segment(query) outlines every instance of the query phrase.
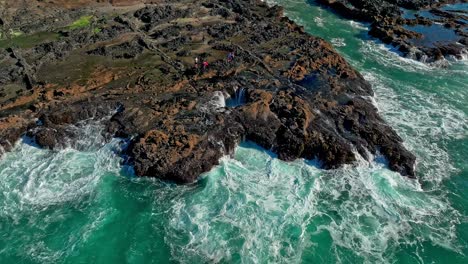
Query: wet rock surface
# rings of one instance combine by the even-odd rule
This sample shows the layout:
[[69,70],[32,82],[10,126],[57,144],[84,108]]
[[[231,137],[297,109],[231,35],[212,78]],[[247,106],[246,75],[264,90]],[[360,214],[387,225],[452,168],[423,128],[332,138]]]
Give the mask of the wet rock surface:
[[[223,1],[188,1],[159,1],[155,4],[140,5],[145,1],[133,1],[129,3],[92,3],[88,1],[73,6],[73,11],[59,1],[52,4],[55,9],[50,15],[67,13],[71,24],[74,20],[73,12],[86,15],[92,9],[93,22],[80,28],[58,27],[49,24],[48,30],[61,34],[57,39],[33,43],[27,47],[19,47],[12,42],[5,48],[0,50],[0,72],[9,72],[0,76],[0,91],[6,95],[0,100],[0,130],[2,151],[9,151],[14,143],[24,134],[34,138],[39,146],[52,149],[63,147],[75,140],[76,132],[69,127],[88,120],[101,120],[104,127],[103,136],[127,138],[130,143],[125,153],[138,176],[150,176],[180,183],[192,182],[216,165],[221,157],[231,154],[240,141],[249,140],[277,153],[280,159],[290,161],[300,158],[315,159],[327,170],[355,162],[358,154],[370,160],[373,154],[379,153],[388,159],[389,167],[405,176],[414,177],[415,158],[402,144],[402,139],[382,120],[369,98],[374,95],[370,84],[323,40],[306,34],[302,28],[283,16],[280,7],[270,8],[260,1],[227,0]],[[21,20],[10,14],[11,20],[3,20],[11,26]],[[236,100],[237,104],[226,106],[228,100]],[[234,54],[234,60],[227,60],[228,53]],[[208,62],[207,68],[201,66],[204,61]]]
[[383,42],[397,48],[404,56],[424,62],[432,62],[451,57],[462,59],[467,53],[468,31],[468,2],[464,0],[416,0],[412,1],[394,0],[318,0],[317,2],[331,8],[339,14],[347,18],[370,23],[369,35],[379,39]]

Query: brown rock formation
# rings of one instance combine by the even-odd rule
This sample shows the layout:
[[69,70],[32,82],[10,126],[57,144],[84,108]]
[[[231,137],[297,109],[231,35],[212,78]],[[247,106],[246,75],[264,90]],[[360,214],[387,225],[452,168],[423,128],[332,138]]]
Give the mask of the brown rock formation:
[[[241,140],[250,140],[277,153],[280,159],[290,161],[299,158],[316,159],[328,169],[355,162],[357,154],[368,158],[368,153],[380,152],[389,159],[390,168],[410,177],[415,177],[414,167],[415,157],[402,146],[401,139],[380,117],[368,97],[374,95],[370,86],[326,41],[306,34],[303,29],[284,17],[280,7],[270,8],[258,1],[229,0],[225,1],[186,1],[157,1],[139,9],[132,5],[119,10],[120,14],[109,16],[109,3],[92,5],[95,22],[82,28],[72,29],[45,25],[49,31],[57,31],[61,36],[57,39],[37,42],[25,47],[15,46],[14,42],[6,49],[0,51],[0,71],[8,73],[0,76],[0,91],[9,95],[0,100],[0,114],[8,125],[0,126],[0,134],[5,135],[15,128],[7,142],[15,142],[25,132],[41,146],[49,148],[59,148],[74,140],[77,131],[69,129],[70,125],[89,119],[102,120],[107,138],[114,136],[128,138],[131,142],[126,152],[138,176],[151,176],[183,183],[195,181],[199,175],[215,166],[223,155],[230,155]],[[91,5],[71,11],[55,0],[51,5],[58,9],[49,14],[87,14]],[[231,63],[226,60],[228,52],[235,52],[235,58]],[[230,99],[239,102],[232,107],[224,106]],[[34,81],[29,88],[25,76],[30,76]],[[205,70],[201,65],[202,60],[210,63]],[[22,120],[18,125],[11,121],[13,117]],[[194,65],[195,56],[199,58],[200,64]],[[6,146],[5,139],[0,144]]]

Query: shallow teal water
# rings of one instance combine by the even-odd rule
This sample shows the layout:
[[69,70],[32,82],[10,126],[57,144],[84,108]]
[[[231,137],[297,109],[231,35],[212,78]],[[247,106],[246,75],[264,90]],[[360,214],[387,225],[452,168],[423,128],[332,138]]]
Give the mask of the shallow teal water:
[[301,24],[311,33],[331,41],[340,53],[372,83],[376,93],[375,102],[381,113],[404,139],[406,146],[418,156],[418,172],[421,184],[407,179],[384,168],[377,156],[375,162],[362,161],[356,166],[346,166],[336,171],[324,171],[303,160],[287,163],[278,160],[271,154],[249,143],[241,145],[233,158],[223,158],[220,166],[203,176],[199,184],[184,186],[169,185],[150,179],[134,179],[115,154],[123,143],[116,140],[106,144],[98,135],[99,123],[86,124],[79,147],[55,152],[37,149],[26,142],[19,143],[15,150],[0,160],[0,263],[397,263],[466,263],[468,259],[468,138],[468,85],[468,67],[466,62],[446,62],[447,67],[429,66],[399,57],[382,45],[367,39],[364,25],[340,19],[328,11],[301,1],[276,0],[287,8],[287,15]]

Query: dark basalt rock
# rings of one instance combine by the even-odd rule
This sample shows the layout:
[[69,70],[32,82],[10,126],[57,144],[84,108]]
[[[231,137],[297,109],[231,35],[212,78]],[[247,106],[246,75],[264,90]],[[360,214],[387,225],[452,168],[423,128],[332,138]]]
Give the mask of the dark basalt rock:
[[[87,120],[102,120],[103,126],[108,126],[110,116],[120,108],[120,105],[116,104],[99,104],[87,102],[78,102],[69,106],[62,106],[58,109],[46,110],[39,114],[39,117],[37,122],[38,126],[29,129],[27,136],[31,137],[39,147],[51,149],[62,148],[70,146],[70,142],[73,142],[79,134],[78,128],[71,126]],[[107,137],[112,135],[108,132]]]
[[183,122],[182,120],[170,126],[161,125],[163,126],[150,130],[131,146],[131,154],[134,159],[135,171],[138,175],[156,175],[163,179],[185,183],[195,181],[201,173],[208,171],[214,166],[217,165],[220,158],[227,153],[231,153],[240,141],[244,133],[243,128],[240,124],[231,119],[231,115],[215,115],[210,117],[210,123],[206,122],[203,126]]
[[125,42],[120,44],[109,46],[100,47],[94,50],[88,51],[88,54],[111,57],[117,59],[129,59],[134,58],[141,54],[144,50],[144,47],[138,43],[138,40],[134,40],[130,42]]
[[[330,7],[339,14],[346,18],[371,23],[369,35],[379,39],[386,44],[390,44],[398,48],[398,50],[408,57],[426,62],[433,62],[451,56],[461,59],[463,54],[467,52],[466,43],[465,39],[468,37],[467,26],[465,22],[468,18],[468,11],[464,10],[454,11],[445,11],[438,9],[447,4],[466,2],[466,1],[449,0],[435,1],[417,0],[413,1],[407,0],[318,0],[317,2],[323,5]],[[414,26],[436,27],[437,24],[444,24],[446,32],[450,32],[454,35],[449,39],[437,39],[431,40],[437,33],[429,35],[417,31]],[[414,18],[404,18],[404,9],[415,10],[427,10],[434,15],[431,17],[425,17],[416,13]],[[444,30],[442,29],[434,28],[434,30]],[[427,41],[420,41],[422,39]]]
[[[290,161],[301,158],[318,160],[326,170],[355,162],[358,154],[369,159],[372,154],[380,153],[388,159],[389,168],[409,177],[414,177],[415,156],[403,147],[401,138],[382,119],[368,98],[374,95],[370,84],[323,40],[306,34],[304,29],[282,15],[282,9],[278,7],[269,8],[262,2],[237,0],[215,1],[194,1],[189,8],[183,8],[177,2],[153,4],[139,10],[121,14],[102,23],[103,30],[97,34],[82,29],[49,43],[39,44],[32,48],[14,50],[15,56],[7,52],[0,53],[0,61],[13,60],[29,63],[9,69],[10,74],[0,78],[6,84],[14,82],[28,72],[36,81],[28,94],[0,105],[5,120],[0,120],[0,136],[16,130],[7,142],[14,142],[25,132],[44,148],[54,149],[63,147],[75,140],[77,133],[74,125],[90,120],[101,120],[106,138],[119,137],[128,138],[130,143],[125,153],[138,176],[150,176],[180,183],[197,181],[198,176],[218,164],[220,158],[233,152],[239,141],[249,140],[278,154],[279,159]],[[59,74],[50,69],[63,69],[67,75],[66,80],[56,84],[47,76]],[[226,98],[242,94],[242,102],[234,107],[225,107]],[[210,63],[207,69],[193,63],[195,57]],[[236,58],[229,63],[225,58],[229,52],[234,52]],[[67,62],[81,66],[67,69]],[[0,70],[7,69],[5,64],[0,64]],[[21,122],[14,123],[16,114]],[[0,145],[8,145],[1,140]]]
[[164,20],[174,19],[187,16],[190,10],[184,10],[176,8],[170,5],[165,6],[149,6],[141,9],[134,13],[134,16],[140,20],[144,23],[152,24],[161,22]]
[[0,159],[3,154],[12,150],[15,144],[27,130],[34,126],[34,122],[29,119],[13,115],[5,118],[0,118]]

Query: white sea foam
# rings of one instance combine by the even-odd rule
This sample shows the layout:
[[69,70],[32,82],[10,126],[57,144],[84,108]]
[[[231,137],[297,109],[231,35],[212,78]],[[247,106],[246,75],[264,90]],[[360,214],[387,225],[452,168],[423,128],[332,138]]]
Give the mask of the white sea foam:
[[[388,253],[400,244],[412,244],[427,241],[442,245],[451,250],[460,251],[454,242],[456,236],[453,230],[447,228],[447,214],[455,221],[461,216],[443,199],[426,194],[416,182],[389,171],[380,164],[366,161],[357,167],[346,166],[338,170],[325,172],[302,161],[287,163],[278,160],[266,152],[247,144],[238,149],[235,159],[225,158],[218,169],[212,171],[203,190],[175,200],[171,209],[171,220],[166,232],[176,260],[184,263],[192,261],[261,263],[265,261],[279,263],[299,263],[305,251],[309,254],[320,251],[321,245],[312,242],[327,233],[332,239],[332,248],[337,252],[335,261],[339,262],[345,250],[350,250],[369,263],[388,263]],[[181,235],[187,237],[187,243],[174,243]],[[406,236],[410,233],[417,235],[414,237]],[[430,234],[426,232],[428,228],[432,230]]]
[[369,30],[368,26],[366,26],[366,24],[359,22],[351,20],[350,19],[349,23],[352,27],[357,29],[364,30]]
[[410,71],[415,72],[423,70],[427,70],[431,68],[430,65],[414,60],[410,58],[406,58],[393,47],[382,43],[377,41],[367,40],[362,40],[361,45],[360,52],[370,57],[377,62],[383,65],[391,65],[394,67],[402,69],[406,71]]
[[314,19],[314,23],[315,22],[317,26],[322,27],[324,26],[324,22],[323,18],[319,17],[315,17]]
[[226,102],[224,94],[220,91],[215,91],[213,94],[213,96],[210,102],[215,108],[223,108],[226,106]]
[[[6,154],[0,161],[0,219],[9,219],[9,224],[16,227],[26,220],[30,221],[31,228],[36,231],[29,235],[27,241],[19,228],[10,232],[20,232],[18,236],[10,239],[23,239],[19,249],[35,262],[44,263],[56,263],[62,258],[66,251],[55,251],[51,249],[44,243],[39,243],[40,236],[38,230],[44,229],[65,217],[61,211],[65,208],[72,205],[77,206],[94,195],[103,176],[110,173],[117,175],[120,173],[120,158],[114,153],[121,148],[122,141],[116,139],[105,145],[101,135],[102,127],[100,122],[89,122],[88,125],[80,124],[81,129],[78,134],[78,140],[72,145],[80,149],[69,147],[55,151],[40,149],[32,145],[27,138],[23,139],[12,152]],[[106,208],[98,213],[97,218],[81,229],[83,240],[98,228],[98,222],[103,220],[106,216]],[[70,248],[81,241],[81,237],[74,233],[68,241]],[[49,211],[55,207],[62,208],[56,211]],[[78,129],[77,125],[70,129]]]
[[[0,170],[0,176],[3,180],[3,184],[2,188],[9,189],[8,195],[12,195],[17,196],[18,202],[22,205],[39,205],[44,206],[73,200],[92,191],[99,180],[99,176],[107,169],[112,170],[118,161],[113,153],[113,149],[118,147],[121,141],[115,140],[106,146],[102,146],[96,150],[95,147],[103,144],[103,139],[101,135],[95,131],[97,125],[83,126],[82,134],[74,145],[86,151],[82,151],[69,147],[56,151],[52,151],[39,149],[34,146],[24,143],[20,143],[16,150],[11,153],[7,154],[2,163],[10,165]],[[21,171],[21,175],[16,174]]]
[[[424,58],[420,61],[412,58],[411,54],[406,57],[394,47],[390,45],[384,44],[380,41],[376,40],[362,40],[361,45],[360,52],[371,58],[375,61],[382,65],[392,66],[408,72],[417,72],[440,71],[444,73],[457,72],[452,66],[455,64],[467,65],[468,52],[462,52],[461,59],[454,58],[450,59],[452,57],[445,58],[434,62],[428,63],[424,62]],[[466,73],[466,69],[459,72],[461,73]]]
[[[260,262],[267,260],[274,262],[279,262],[287,260],[297,262],[301,252],[308,243],[305,236],[306,222],[301,222],[313,213],[314,196],[306,190],[312,186],[304,181],[303,174],[296,177],[283,177],[284,170],[292,169],[298,172],[304,167],[299,163],[286,165],[279,162],[265,153],[247,149],[239,149],[237,154],[242,156],[240,160],[223,159],[221,167],[211,173],[204,191],[193,197],[185,197],[174,203],[172,212],[173,216],[167,234],[171,235],[186,231],[190,241],[184,245],[173,244],[173,251],[184,252],[176,257],[179,261],[184,262],[188,259],[217,262],[224,261],[235,261],[231,258],[236,255],[244,262]],[[318,173],[319,169],[307,168],[311,174]],[[297,245],[296,240],[303,241]],[[173,241],[169,236],[168,241]],[[266,228],[265,224],[271,225]]]
[[[66,148],[55,151],[40,149],[35,146],[26,138],[19,142],[13,151],[6,154],[0,161],[0,227],[9,229],[10,235],[3,237],[16,246],[8,250],[16,249],[17,253],[10,252],[5,248],[0,249],[0,256],[20,254],[22,258],[29,259],[35,263],[57,263],[87,240],[99,228],[110,213],[107,207],[99,211],[89,213],[90,220],[82,222],[80,229],[68,234],[64,233],[60,236],[54,236],[55,231],[63,229],[57,223],[64,221],[70,221],[67,211],[74,207],[79,207],[83,204],[89,204],[97,194],[97,190],[103,176],[111,174],[116,175],[120,174],[120,158],[115,154],[122,147],[122,141],[116,139],[106,144],[101,134],[103,127],[99,121],[91,121],[69,128],[77,132],[77,141]],[[58,250],[46,241],[52,239],[60,239],[64,235],[63,250]]]
[[[441,140],[466,138],[468,129],[468,119],[466,114],[439,96],[428,91],[424,91],[412,86],[410,82],[403,82],[396,80],[387,79],[381,75],[377,75],[371,72],[365,72],[364,76],[373,86],[376,93],[376,100],[380,110],[385,118],[399,133],[403,138],[407,147],[415,153],[416,153],[419,161],[419,167],[424,173],[424,180],[439,182],[453,173],[455,169],[451,166],[449,154],[436,143]],[[401,88],[398,94],[390,88],[392,86]],[[419,146],[425,146],[423,149]]]
[[346,44],[344,38],[333,38],[332,40],[331,38],[331,43],[336,47],[342,47],[346,46]]

